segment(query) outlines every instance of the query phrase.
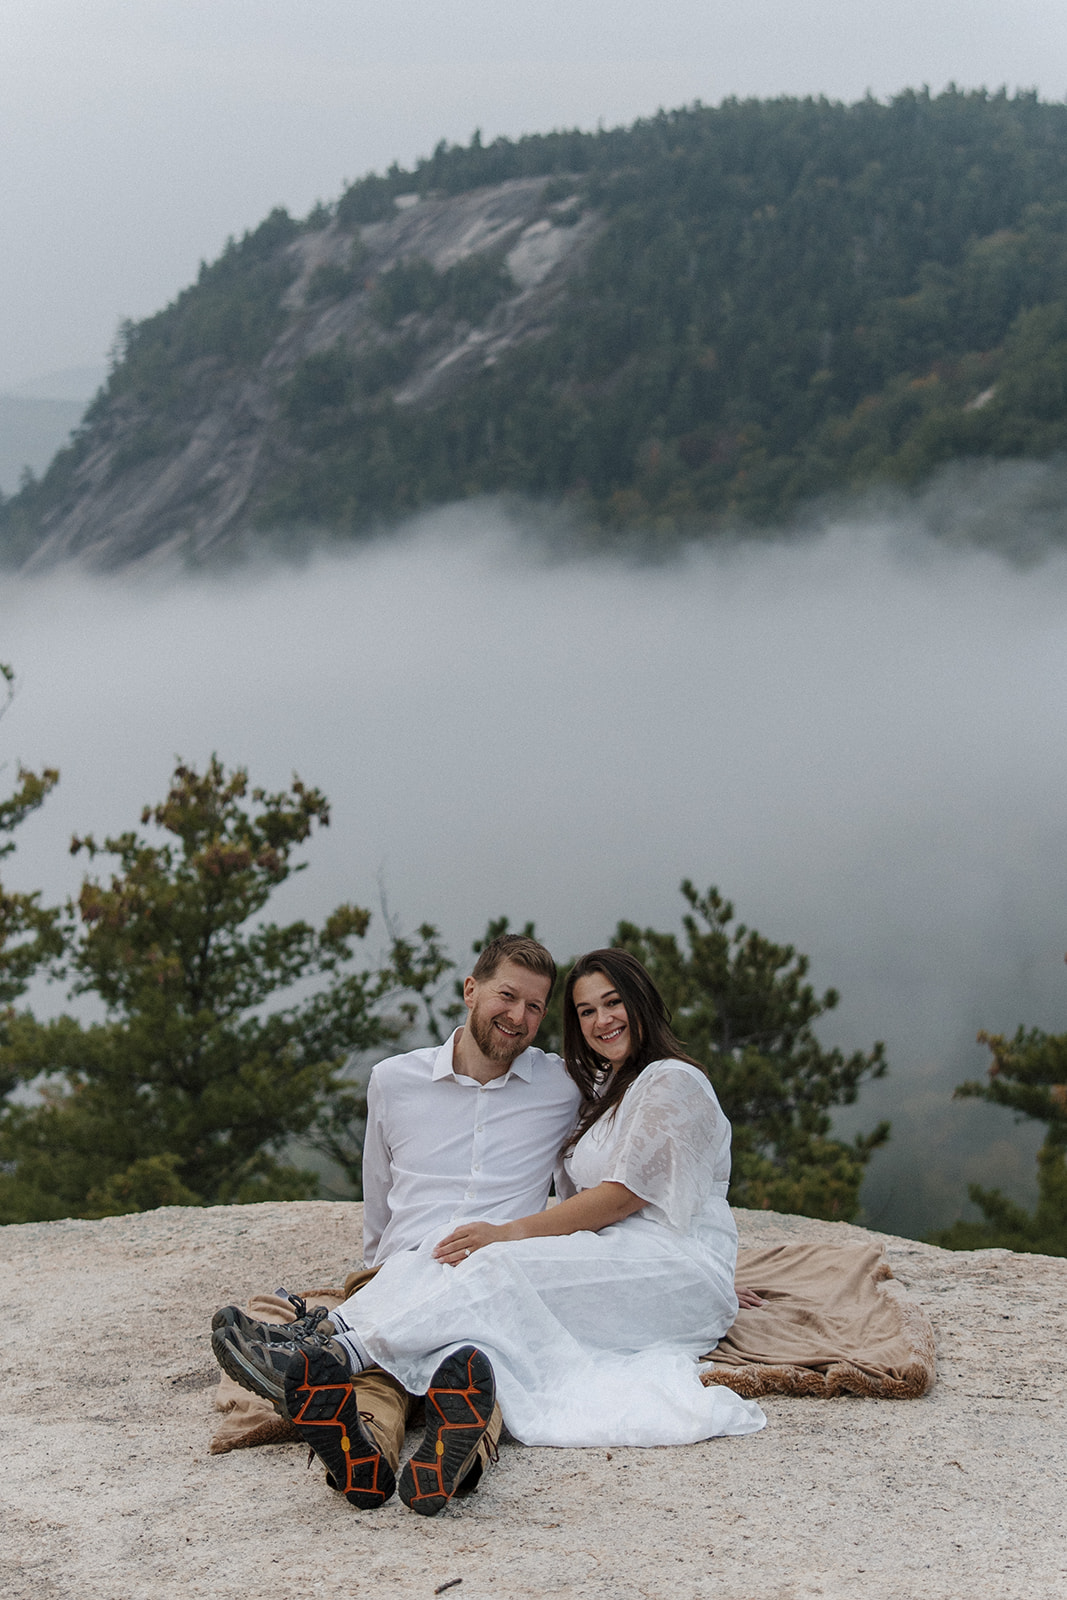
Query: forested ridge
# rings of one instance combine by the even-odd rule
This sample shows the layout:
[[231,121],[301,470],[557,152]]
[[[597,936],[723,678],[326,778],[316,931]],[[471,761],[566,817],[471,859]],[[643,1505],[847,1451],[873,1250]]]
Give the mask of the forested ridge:
[[[123,329],[116,365],[70,448],[1,511],[9,559],[25,559],[66,506],[186,452],[211,406],[236,406],[240,380],[256,378],[244,425],[265,441],[233,527],[367,529],[425,506],[483,493],[513,493],[569,503],[583,521],[606,530],[692,531],[781,519],[806,499],[886,481],[914,485],[944,461],[972,457],[1049,457],[1067,445],[1067,107],[1022,94],[952,91],[846,105],[820,100],[748,101],[662,113],[628,128],[441,147],[414,167],[365,178],[299,223],[279,210],[228,250],[163,312]],[[484,361],[460,363],[448,388],[411,384],[426,354],[477,349],[522,301],[505,230],[446,266],[415,254],[375,257],[374,234],[403,208],[543,178],[536,203],[515,228],[585,228],[586,244],[557,269],[558,289],[530,326]],[[179,531],[188,508],[169,511],[165,532]]]

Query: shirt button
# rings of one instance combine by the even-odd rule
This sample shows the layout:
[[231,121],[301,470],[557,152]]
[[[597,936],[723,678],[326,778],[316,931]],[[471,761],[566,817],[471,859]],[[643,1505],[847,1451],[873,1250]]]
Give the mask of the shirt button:
[[473,1167],[473,1171],[478,1172],[481,1170],[480,1163],[475,1163]]
[[467,1191],[465,1198],[469,1200],[474,1198],[474,1192],[474,1190]]

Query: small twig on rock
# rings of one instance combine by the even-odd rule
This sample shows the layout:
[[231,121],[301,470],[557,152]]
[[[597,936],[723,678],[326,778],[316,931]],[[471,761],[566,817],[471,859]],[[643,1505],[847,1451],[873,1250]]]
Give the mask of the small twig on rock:
[[438,1586],[434,1591],[434,1596],[439,1595],[450,1589],[451,1589],[462,1583],[462,1578],[455,1578]]

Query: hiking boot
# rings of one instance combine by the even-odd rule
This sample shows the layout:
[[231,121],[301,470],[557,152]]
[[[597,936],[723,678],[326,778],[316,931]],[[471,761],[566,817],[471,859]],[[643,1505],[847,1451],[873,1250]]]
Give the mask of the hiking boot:
[[490,1362],[482,1352],[468,1344],[445,1359],[435,1371],[425,1398],[426,1432],[403,1469],[399,1483],[400,1498],[416,1513],[426,1516],[436,1515],[458,1491],[471,1487],[472,1470],[480,1465],[477,1454],[491,1418],[495,1402],[495,1380]]
[[326,1469],[328,1481],[356,1508],[372,1509],[385,1503],[393,1494],[397,1483],[392,1469],[378,1447],[365,1424],[373,1419],[369,1413],[360,1413],[350,1365],[340,1346],[331,1341],[301,1341],[290,1357],[285,1380],[285,1407],[300,1439],[311,1447]]
[[[226,1306],[217,1311],[212,1318],[212,1331],[235,1328],[246,1338],[268,1343],[287,1343],[299,1338],[308,1336],[320,1330],[320,1324],[330,1315],[326,1307],[318,1306],[308,1311],[304,1300],[289,1296],[290,1300],[299,1311],[295,1321],[285,1324],[267,1323],[254,1318],[236,1306]],[[332,1334],[334,1330],[332,1325],[320,1331]]]
[[[322,1331],[296,1337],[264,1339],[245,1335],[235,1323],[215,1328],[212,1334],[212,1349],[222,1370],[243,1387],[272,1402],[284,1417],[288,1414],[285,1408],[285,1378],[287,1367],[295,1352],[304,1345],[319,1347],[330,1344],[337,1358],[347,1367],[347,1354]],[[276,1334],[282,1330],[273,1327],[272,1332]]]

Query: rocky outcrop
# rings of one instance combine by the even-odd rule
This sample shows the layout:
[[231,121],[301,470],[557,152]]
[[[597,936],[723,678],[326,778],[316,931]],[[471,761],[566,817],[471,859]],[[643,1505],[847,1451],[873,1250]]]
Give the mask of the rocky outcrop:
[[[113,567],[154,557],[203,559],[234,543],[251,528],[271,483],[301,450],[285,414],[287,387],[309,357],[337,350],[355,366],[371,358],[400,375],[384,383],[373,398],[402,408],[435,407],[472,376],[552,327],[567,286],[601,225],[570,196],[547,200],[545,178],[519,179],[448,198],[398,197],[393,217],[355,229],[332,218],[279,246],[288,282],[280,297],[280,332],[255,366],[233,366],[208,353],[176,373],[183,391],[164,416],[158,401],[119,385],[95,406],[61,490],[43,510],[27,567],[39,570],[73,558],[97,567]],[[439,279],[460,264],[476,258],[503,266],[502,294],[475,320],[430,306],[383,318],[379,287],[391,271],[405,263],[428,263]]]
[[[730,1600],[860,1597],[864,1600],[1031,1600],[1063,1593],[1064,1331],[1067,1261],[1004,1251],[952,1252],[901,1239],[883,1239],[895,1277],[928,1313],[938,1339],[938,1382],[921,1400],[766,1398],[767,1428],[755,1436],[660,1449],[530,1449],[507,1442],[477,1492],[429,1523],[393,1499],[377,1511],[356,1512],[327,1487],[300,1444],[280,1444],[210,1456],[217,1378],[206,1331],[213,1309],[261,1287],[325,1288],[360,1255],[360,1206],[311,1202],[203,1209],[172,1208],[129,1217],[0,1228],[9,1313],[0,1329],[6,1360],[0,1443],[4,1468],[0,1588],[9,1600],[243,1600],[263,1593],[420,1599],[462,1579],[461,1597]],[[736,1213],[743,1245],[871,1239],[862,1229],[763,1212]]]

